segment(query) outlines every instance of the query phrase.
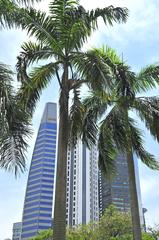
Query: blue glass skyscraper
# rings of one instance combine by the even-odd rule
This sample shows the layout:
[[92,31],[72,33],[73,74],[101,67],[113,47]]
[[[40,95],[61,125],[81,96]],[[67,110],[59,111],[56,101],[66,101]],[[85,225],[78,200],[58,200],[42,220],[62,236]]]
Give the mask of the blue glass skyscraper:
[[22,226],[22,233],[21,238],[22,240],[30,238],[37,235],[41,231],[50,228],[52,224],[52,207],[53,199],[55,167],[56,151],[57,125],[57,107],[55,103],[47,103],[42,117],[36,141],[33,153],[29,174],[28,179],[26,192],[23,211]]
[[[100,212],[101,216],[103,212],[110,204],[114,204],[119,211],[125,212],[130,211],[130,203],[131,205],[130,198],[130,188],[129,181],[128,168],[126,156],[124,153],[119,153],[115,161],[116,169],[116,175],[112,178],[106,178],[100,171],[99,175],[99,197],[100,201],[99,202]],[[143,224],[143,215],[142,210],[141,193],[140,188],[139,175],[137,161],[136,155],[134,153],[134,158],[135,176],[137,193],[140,217],[141,224]]]

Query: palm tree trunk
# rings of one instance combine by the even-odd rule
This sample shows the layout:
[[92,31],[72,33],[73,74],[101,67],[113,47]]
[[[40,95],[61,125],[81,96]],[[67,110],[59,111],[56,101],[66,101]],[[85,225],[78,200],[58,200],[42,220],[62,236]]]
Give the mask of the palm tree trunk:
[[126,105],[125,110],[125,118],[127,122],[127,140],[125,140],[129,142],[126,153],[127,157],[127,162],[129,179],[129,183],[130,199],[131,215],[132,221],[133,239],[136,240],[140,240],[142,239],[141,232],[140,218],[139,209],[138,197],[137,192],[136,183],[135,170],[133,154],[132,150],[131,137],[131,132],[129,124],[128,113],[128,108]]
[[139,210],[139,206],[137,192],[136,184],[135,173],[134,161],[132,151],[130,148],[127,152],[127,164],[128,166],[129,182],[130,195],[131,211],[132,222],[133,234],[133,239],[136,240],[140,240],[142,239],[141,232],[140,217]]
[[66,177],[67,157],[68,136],[69,121],[68,120],[68,102],[69,94],[67,88],[66,89],[65,85],[61,91],[60,99],[59,104],[60,102],[59,117],[59,124],[58,145],[58,150],[57,165],[56,182],[55,201],[54,216],[53,237],[54,240],[65,240],[66,238]]

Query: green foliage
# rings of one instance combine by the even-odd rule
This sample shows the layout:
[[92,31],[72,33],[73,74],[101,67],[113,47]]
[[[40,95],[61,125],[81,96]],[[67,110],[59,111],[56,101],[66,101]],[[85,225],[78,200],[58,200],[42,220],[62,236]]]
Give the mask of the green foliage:
[[106,209],[103,215],[100,220],[99,224],[98,235],[98,240],[108,240],[108,239],[112,240],[119,239],[124,240],[131,239],[130,237],[132,233],[132,227],[130,215],[129,213],[124,213],[117,211],[114,206],[110,206],[110,207]]
[[[25,8],[28,7],[26,8],[33,6],[35,2],[39,2],[42,0],[0,0],[0,29],[5,27],[6,28],[19,27],[21,26],[20,21],[22,24],[22,19],[25,13]],[[23,5],[23,9],[22,7]],[[21,17],[21,20],[20,19]]]
[[150,233],[143,233],[142,236],[142,240],[157,240],[156,237],[155,237]]
[[148,228],[148,233],[150,234],[147,234],[153,236],[153,239],[157,240],[159,237],[159,225],[155,225],[153,228],[151,227]]
[[94,226],[92,225],[94,224],[90,224],[86,225],[81,225],[74,229],[68,229],[67,236],[67,240],[93,240],[97,239],[97,233]]
[[1,110],[0,117],[0,167],[6,170],[13,171],[16,176],[19,170],[22,172],[25,170],[26,164],[26,158],[25,153],[28,145],[27,142],[28,138],[31,134],[29,126],[30,124],[30,119],[29,114],[25,112],[21,105],[19,101],[17,101],[17,97],[14,92],[14,89],[12,85],[13,78],[13,74],[11,70],[5,65],[1,63],[0,66],[0,112]]
[[[93,226],[93,224],[83,225],[78,226],[78,228],[74,229],[75,228],[71,229],[71,228],[67,230],[67,240],[133,240],[131,229],[129,229],[129,226],[125,228],[125,225],[123,228],[123,223],[120,229],[119,228],[121,223],[122,223],[124,216],[120,216],[119,217],[120,213],[115,218],[116,213],[114,212],[112,216],[111,214],[111,220],[109,221],[115,220],[115,223],[111,224],[113,225],[113,230],[109,231],[111,230],[107,228],[107,224],[104,223],[103,228],[103,229],[96,227],[98,226]],[[53,235],[53,231],[51,229],[47,229],[49,230],[42,231],[35,237],[30,240],[52,240]],[[159,233],[155,231],[157,230],[155,228],[151,228],[150,232],[142,234],[142,240],[156,240]],[[130,224],[130,215],[129,217],[126,221],[124,218],[124,223],[126,224]],[[106,218],[106,213],[105,211],[105,220],[109,220],[110,219],[106,219],[110,217],[110,211],[107,216]],[[119,236],[114,237],[111,235],[117,234],[115,233],[119,230],[120,234],[117,235]],[[103,224],[103,223],[100,222],[100,224]],[[105,226],[106,225],[106,228],[104,228]]]
[[[67,231],[67,240],[132,240],[132,236],[131,223],[130,214],[128,213],[124,213],[117,211],[117,210],[114,206],[110,206],[110,207],[106,209],[104,213],[99,222],[100,223],[90,223],[86,225],[80,225],[73,228],[68,228]],[[30,240],[50,240],[53,234],[52,230],[48,229],[50,230],[40,232],[38,236]],[[149,239],[144,239],[147,240]]]
[[40,231],[40,232],[36,237],[29,239],[32,240],[52,240],[53,236],[53,230],[51,229],[47,229],[49,230]]

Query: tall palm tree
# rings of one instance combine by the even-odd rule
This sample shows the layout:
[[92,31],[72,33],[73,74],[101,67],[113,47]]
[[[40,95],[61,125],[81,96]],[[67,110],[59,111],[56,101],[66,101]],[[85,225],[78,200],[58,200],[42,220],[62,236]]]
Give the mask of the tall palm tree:
[[30,134],[29,123],[29,114],[25,113],[22,108],[19,102],[18,104],[17,98],[14,92],[12,85],[13,77],[12,79],[13,74],[11,70],[4,64],[0,63],[0,167],[7,170],[14,171],[16,176],[19,170],[23,172],[26,166],[25,161],[25,153],[27,146],[27,138]]
[[[36,43],[30,42],[22,44],[22,51],[18,59],[17,67],[18,73],[18,77],[22,84],[19,94],[27,109],[32,114],[35,108],[37,100],[38,100],[43,89],[47,87],[49,83],[55,75],[60,87],[59,108],[59,127],[58,146],[57,169],[54,218],[54,240],[65,240],[66,216],[66,171],[67,149],[70,133],[70,129],[72,128],[71,121],[74,118],[73,109],[76,110],[76,104],[78,104],[79,96],[79,89],[82,84],[88,82],[92,87],[97,84],[101,87],[102,84],[107,82],[106,76],[103,73],[102,68],[98,68],[98,62],[101,59],[97,59],[88,52],[82,52],[81,48],[93,31],[98,30],[98,18],[101,17],[105,24],[113,25],[113,22],[125,22],[129,13],[126,8],[115,8],[111,6],[102,9],[98,9],[87,11],[81,6],[77,0],[55,0],[50,2],[49,8],[50,12],[48,16],[46,13],[32,9],[27,10],[20,20],[20,23],[23,29],[27,30],[30,35],[36,37]],[[50,62],[42,66],[36,67],[28,74],[27,69],[31,64],[40,60],[45,60],[47,59],[51,60]],[[69,95],[72,90],[74,97],[74,103],[70,111],[71,115],[69,117]],[[101,80],[98,82],[94,73],[95,69],[97,69]]]
[[[145,127],[149,130],[152,136],[159,142],[159,96],[151,97],[138,97],[138,95],[147,91],[159,85],[159,65],[150,65],[143,69],[137,74],[133,72],[129,66],[122,62],[113,49],[107,47],[100,49],[95,49],[91,50],[101,57],[101,64],[107,63],[110,67],[113,76],[112,85],[109,89],[92,91],[89,97],[84,100],[84,104],[88,114],[92,116],[92,121],[98,122],[102,118],[99,130],[99,140],[98,144],[99,150],[99,165],[105,174],[111,174],[114,170],[114,160],[118,152],[122,151],[126,154],[127,160],[129,179],[130,190],[131,212],[132,219],[134,240],[141,240],[141,231],[139,211],[137,192],[136,185],[134,163],[134,153],[145,164],[152,169],[156,169],[159,170],[159,165],[154,156],[145,150],[142,132],[138,127],[140,125],[136,122],[140,120],[145,123]],[[133,119],[131,112],[136,112],[138,118]]]

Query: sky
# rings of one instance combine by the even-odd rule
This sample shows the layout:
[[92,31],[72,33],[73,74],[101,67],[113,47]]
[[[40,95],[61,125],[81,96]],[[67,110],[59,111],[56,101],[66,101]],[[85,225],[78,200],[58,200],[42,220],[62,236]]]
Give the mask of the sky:
[[[153,63],[159,62],[159,16],[158,12],[159,6],[159,1],[155,0],[90,0],[81,0],[80,2],[85,8],[89,9],[99,7],[103,7],[111,5],[126,7],[129,9],[129,17],[126,24],[116,24],[112,27],[106,27],[100,20],[99,29],[91,38],[84,48],[89,48],[94,46],[99,47],[106,44],[114,48],[121,57],[123,55],[125,61],[131,66],[134,71],[139,71],[144,66]],[[21,175],[16,180],[13,174],[0,170],[0,240],[4,240],[6,238],[11,238],[12,234],[12,224],[15,222],[21,221],[28,171]],[[156,223],[159,223],[159,205],[158,201],[159,197],[159,190],[158,186],[159,180],[159,172],[150,170],[139,162],[139,168],[141,192],[143,206],[148,209],[148,210],[145,216],[147,224],[152,226]],[[0,31],[0,44],[1,48],[0,53],[0,61],[10,65],[11,69],[15,72],[16,57],[19,53],[22,42],[28,40],[26,33],[19,30]],[[49,86],[43,93],[36,109],[33,120],[33,127],[34,133],[32,137],[28,142],[30,146],[28,150],[27,157],[28,158],[27,165],[29,170],[29,166],[38,128],[44,107],[45,103],[51,101],[58,102],[58,86],[54,78],[52,82]],[[150,136],[146,131],[144,136],[145,144],[148,150],[158,158],[159,158],[159,146]],[[40,8],[47,9],[46,0],[40,4]],[[151,92],[150,94],[158,95],[159,88]],[[143,123],[139,123],[139,127],[143,128]]]

